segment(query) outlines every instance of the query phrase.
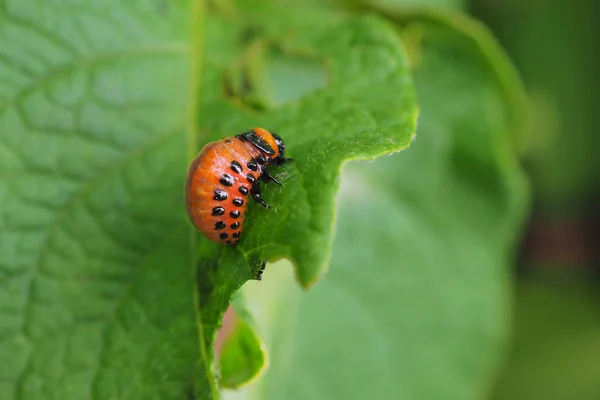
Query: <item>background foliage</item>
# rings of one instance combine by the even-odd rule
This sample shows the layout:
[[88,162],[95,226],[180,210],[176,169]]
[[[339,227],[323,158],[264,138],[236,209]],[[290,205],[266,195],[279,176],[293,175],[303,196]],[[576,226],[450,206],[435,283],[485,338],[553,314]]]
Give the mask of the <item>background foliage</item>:
[[[572,175],[591,183],[593,157],[576,157],[585,147],[585,113],[570,115],[582,125],[569,153],[578,167],[560,169],[561,179],[544,178],[561,146],[556,138],[539,147],[540,116],[556,115],[546,96],[534,96],[534,124],[528,118],[530,105],[515,70],[487,28],[466,15],[467,8],[491,23],[515,54],[528,79],[537,71],[506,37],[505,22],[487,2],[364,0],[313,2],[264,0],[210,1],[177,0],[88,2],[0,0],[0,399],[47,399],[386,398],[549,398],[535,383],[553,375],[553,369],[528,368],[529,360],[570,359],[573,364],[596,343],[591,295],[572,302],[559,301],[555,290],[519,285],[516,341],[509,354],[512,269],[529,208],[528,183],[519,163],[523,158],[534,179],[537,211],[569,210]],[[199,238],[184,213],[182,186],[189,161],[205,143],[252,127],[261,125],[282,135],[295,162],[275,170],[284,186],[265,185],[264,196],[273,207],[268,211],[251,203],[243,239],[237,248],[224,248]],[[575,330],[559,329],[543,343],[528,338],[552,320],[530,324],[530,314],[561,303],[590,339],[554,353],[556,342],[573,337]],[[575,374],[560,394],[573,390],[594,399],[594,369],[588,374]],[[270,260],[262,282],[251,281],[263,260]],[[586,204],[588,196],[578,195],[577,205]]]
[[495,388],[493,399],[562,399],[566,398],[593,399],[600,397],[600,383],[597,378],[600,374],[600,346],[598,302],[598,282],[600,263],[600,167],[595,150],[598,146],[596,107],[599,102],[599,82],[594,77],[597,69],[600,34],[596,21],[600,15],[600,4],[592,0],[583,0],[576,5],[560,0],[526,3],[515,1],[492,2],[476,0],[471,2],[471,11],[490,26],[511,55],[522,75],[531,99],[533,118],[532,133],[522,160],[532,181],[534,205],[519,264],[515,296],[514,339],[509,359]]

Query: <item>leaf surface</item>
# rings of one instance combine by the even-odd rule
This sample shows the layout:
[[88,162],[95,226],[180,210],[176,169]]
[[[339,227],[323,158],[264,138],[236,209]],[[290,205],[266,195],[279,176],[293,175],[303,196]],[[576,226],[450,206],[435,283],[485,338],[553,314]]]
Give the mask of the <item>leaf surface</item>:
[[186,167],[189,87],[191,78],[190,25],[200,23],[199,15],[187,1],[155,2],[88,2],[7,0],[0,2],[0,332],[0,399],[179,399],[191,396],[196,379],[199,389],[209,391],[206,363],[202,356],[193,297],[192,262],[190,231],[183,207],[182,188]]
[[[0,326],[5,337],[0,350],[14,367],[2,371],[2,395],[8,398],[178,398],[184,396],[215,397],[211,382],[211,349],[215,330],[234,291],[253,275],[262,260],[288,256],[298,264],[298,279],[307,286],[323,274],[328,260],[340,166],[347,159],[372,157],[406,148],[413,133],[416,113],[411,79],[403,50],[392,28],[376,17],[354,18],[332,12],[287,14],[288,18],[275,18],[282,10],[263,3],[238,15],[218,8],[203,23],[188,2],[81,4],[4,1],[2,5],[0,40],[0,122],[2,228],[0,265],[3,271]],[[274,128],[283,135],[296,162],[278,172],[284,188],[265,188],[265,198],[275,206],[269,214],[251,205],[246,234],[238,249],[224,249],[202,240],[196,249],[184,213],[181,187],[188,159],[196,146],[258,125]],[[271,94],[247,93],[246,83],[258,87],[272,74],[260,72],[260,60],[275,54],[305,59],[323,71],[316,84],[266,103]],[[199,63],[193,60],[199,50],[205,49],[201,92],[196,94]],[[206,42],[204,49],[194,36],[205,28]]]
[[508,267],[526,208],[527,188],[516,159],[513,138],[520,133],[507,106],[505,87],[487,61],[472,49],[473,38],[447,24],[409,17],[404,32],[410,32],[414,52],[415,80],[421,113],[416,139],[409,151],[369,162],[352,163],[345,168],[339,199],[339,213],[330,272],[305,295],[289,284],[290,274],[285,264],[274,265],[262,285],[249,285],[242,290],[248,306],[255,314],[272,357],[270,370],[244,398],[271,399],[342,398],[346,399],[383,398],[487,398],[505,348],[508,314]]
[[266,348],[257,334],[252,317],[244,308],[242,296],[237,296],[235,301],[236,307],[229,308],[223,319],[223,330],[219,336],[223,341],[215,343],[215,351],[220,355],[220,382],[223,387],[237,389],[248,385],[257,379],[268,366],[268,355]]
[[[332,12],[309,12],[298,6],[298,13],[285,13],[277,6],[261,3],[264,8],[249,6],[238,14],[214,14],[208,29],[207,67],[202,78],[204,89],[200,102],[203,142],[236,134],[255,126],[260,126],[280,134],[287,144],[286,156],[294,158],[294,162],[270,171],[282,182],[282,186],[263,185],[263,196],[272,208],[268,210],[250,201],[243,237],[236,248],[228,248],[200,239],[198,255],[201,317],[205,324],[206,347],[211,348],[220,321],[234,293],[244,282],[253,279],[263,260],[290,259],[296,266],[296,276],[300,284],[308,287],[324,274],[328,265],[339,177],[342,164],[349,159],[369,159],[406,148],[409,144],[415,128],[416,108],[412,83],[405,54],[393,27],[375,16],[350,17]],[[282,59],[294,62],[302,58],[301,67],[309,61],[312,69],[308,77],[305,68],[300,68],[309,90],[281,90],[275,77],[284,76],[284,83],[298,76],[281,71]],[[322,75],[313,70],[316,63],[325,71],[327,82],[323,84]],[[271,88],[271,97],[259,88]],[[264,73],[276,70],[276,75]]]
[[[295,262],[299,281],[304,287],[314,283],[325,271],[331,237],[335,194],[338,186],[340,166],[347,159],[372,158],[406,148],[413,134],[416,109],[410,74],[401,45],[390,26],[375,17],[334,19],[331,26],[282,18],[267,25],[262,15],[277,15],[278,8],[254,15],[250,10],[244,13],[244,18],[233,23],[230,19],[215,24],[210,37],[223,37],[226,43],[235,42],[243,32],[262,29],[266,31],[251,42],[229,48],[207,49],[207,61],[213,68],[207,70],[203,79],[206,88],[200,120],[209,140],[239,133],[254,126],[262,126],[281,135],[287,146],[287,155],[294,158],[295,162],[274,170],[284,186],[264,185],[265,198],[274,208],[267,210],[251,202],[246,231],[238,247],[256,270],[259,260],[287,256]],[[233,98],[225,99],[220,91],[228,69],[237,62],[245,69],[259,68],[273,46],[291,56],[302,54],[318,61],[327,74],[329,84],[297,99],[262,112],[239,108]],[[244,48],[250,48],[240,61],[233,56],[244,53]],[[208,39],[209,46],[216,41]]]

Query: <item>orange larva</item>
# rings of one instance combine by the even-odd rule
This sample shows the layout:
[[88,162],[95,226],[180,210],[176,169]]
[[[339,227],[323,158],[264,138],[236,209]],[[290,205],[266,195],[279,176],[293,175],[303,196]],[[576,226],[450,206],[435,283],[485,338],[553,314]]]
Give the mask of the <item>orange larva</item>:
[[249,197],[268,208],[268,204],[261,198],[260,180],[281,183],[266,170],[269,165],[280,165],[290,160],[284,157],[285,147],[283,140],[277,135],[261,128],[254,128],[240,134],[207,144],[194,159],[190,165],[185,185],[187,211],[192,224],[206,237],[215,242],[227,245],[235,245],[241,236]]

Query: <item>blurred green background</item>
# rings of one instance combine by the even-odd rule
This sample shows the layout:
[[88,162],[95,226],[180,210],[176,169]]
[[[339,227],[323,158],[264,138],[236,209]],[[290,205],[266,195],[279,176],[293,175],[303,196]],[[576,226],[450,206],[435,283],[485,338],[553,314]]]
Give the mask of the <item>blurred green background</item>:
[[598,282],[600,238],[599,210],[600,198],[600,159],[597,154],[600,143],[597,126],[600,91],[598,76],[600,40],[600,2],[592,0],[577,1],[551,0],[517,1],[472,0],[469,4],[470,13],[488,26],[509,54],[519,71],[532,101],[532,133],[523,160],[532,184],[534,205],[529,225],[523,241],[518,269],[513,318],[514,337],[509,358],[494,392],[493,399],[600,399],[600,316]]

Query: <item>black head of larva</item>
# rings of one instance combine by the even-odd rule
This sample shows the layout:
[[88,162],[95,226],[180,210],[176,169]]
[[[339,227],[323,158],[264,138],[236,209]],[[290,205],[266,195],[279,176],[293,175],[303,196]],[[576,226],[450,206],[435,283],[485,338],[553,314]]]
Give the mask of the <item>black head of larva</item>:
[[274,133],[272,133],[273,138],[274,138],[276,143],[278,147],[279,156],[283,158],[285,155],[285,144],[283,140],[278,134]]
[[271,160],[271,164],[276,165],[280,165],[292,160],[285,157],[285,152],[286,148],[285,144],[283,140],[279,135],[275,133],[271,133],[273,137],[274,138],[278,148],[278,156],[274,158]]

